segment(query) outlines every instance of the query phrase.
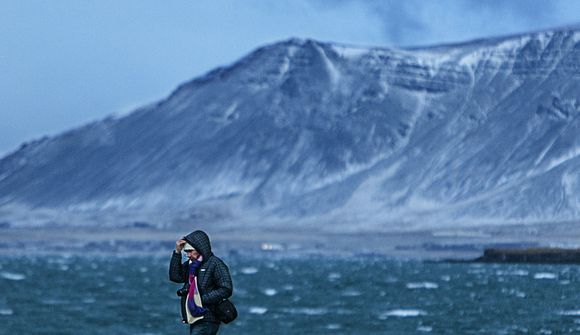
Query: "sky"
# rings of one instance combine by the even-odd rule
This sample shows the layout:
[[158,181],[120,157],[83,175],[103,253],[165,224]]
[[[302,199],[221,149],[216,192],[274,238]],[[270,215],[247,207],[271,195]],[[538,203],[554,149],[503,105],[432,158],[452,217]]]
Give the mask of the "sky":
[[203,74],[216,67],[230,64],[258,47],[295,37],[357,45],[397,48],[434,45],[580,24],[580,1],[572,0],[174,0],[167,1],[151,0],[0,0],[0,157],[18,149],[22,143],[62,132],[111,115],[124,115],[141,106],[163,99],[180,84]]

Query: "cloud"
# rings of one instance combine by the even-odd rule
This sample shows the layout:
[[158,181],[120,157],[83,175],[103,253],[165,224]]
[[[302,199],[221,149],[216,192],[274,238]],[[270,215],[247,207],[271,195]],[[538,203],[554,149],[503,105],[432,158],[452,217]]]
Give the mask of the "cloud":
[[539,0],[440,0],[436,1],[420,0],[368,0],[364,1],[350,0],[310,0],[321,9],[343,7],[347,4],[357,4],[365,7],[369,17],[379,18],[382,26],[385,43],[395,46],[416,46],[463,41],[478,38],[506,35],[546,29],[579,22],[580,2],[572,0],[555,0],[551,1]]

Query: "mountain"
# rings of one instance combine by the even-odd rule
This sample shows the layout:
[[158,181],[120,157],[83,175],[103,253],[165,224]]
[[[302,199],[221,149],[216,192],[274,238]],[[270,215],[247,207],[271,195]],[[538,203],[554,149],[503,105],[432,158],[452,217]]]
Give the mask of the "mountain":
[[0,219],[16,226],[37,225],[114,225],[144,221],[161,227],[194,220],[224,225],[308,225],[343,231],[466,227],[490,224],[568,222],[580,219],[580,29],[571,28],[456,44],[404,50],[356,47],[296,39],[262,47],[230,66],[219,68],[178,87],[168,98],[122,117],[113,117],[22,145],[19,149],[0,160]]

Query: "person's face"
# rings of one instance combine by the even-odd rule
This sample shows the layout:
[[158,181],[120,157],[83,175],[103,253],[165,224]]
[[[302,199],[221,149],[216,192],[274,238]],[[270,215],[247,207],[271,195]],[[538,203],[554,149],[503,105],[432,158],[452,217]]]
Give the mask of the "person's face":
[[188,258],[188,259],[192,260],[192,261],[197,259],[201,255],[194,249],[192,250],[187,250],[185,251]]

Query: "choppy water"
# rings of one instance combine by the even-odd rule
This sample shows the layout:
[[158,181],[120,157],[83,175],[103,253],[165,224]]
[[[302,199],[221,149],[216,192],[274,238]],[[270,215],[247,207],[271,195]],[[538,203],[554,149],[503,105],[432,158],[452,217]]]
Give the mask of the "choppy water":
[[[221,328],[220,334],[553,334],[580,333],[580,266],[562,265],[506,265],[403,262],[378,258],[336,259],[325,257],[310,257],[304,260],[265,257],[223,256],[230,266],[235,284],[235,301],[240,313],[238,320]],[[188,334],[186,327],[180,324],[178,300],[174,292],[180,285],[168,282],[167,269],[170,255],[147,257],[111,257],[87,255],[83,257],[0,257],[0,334]]]

